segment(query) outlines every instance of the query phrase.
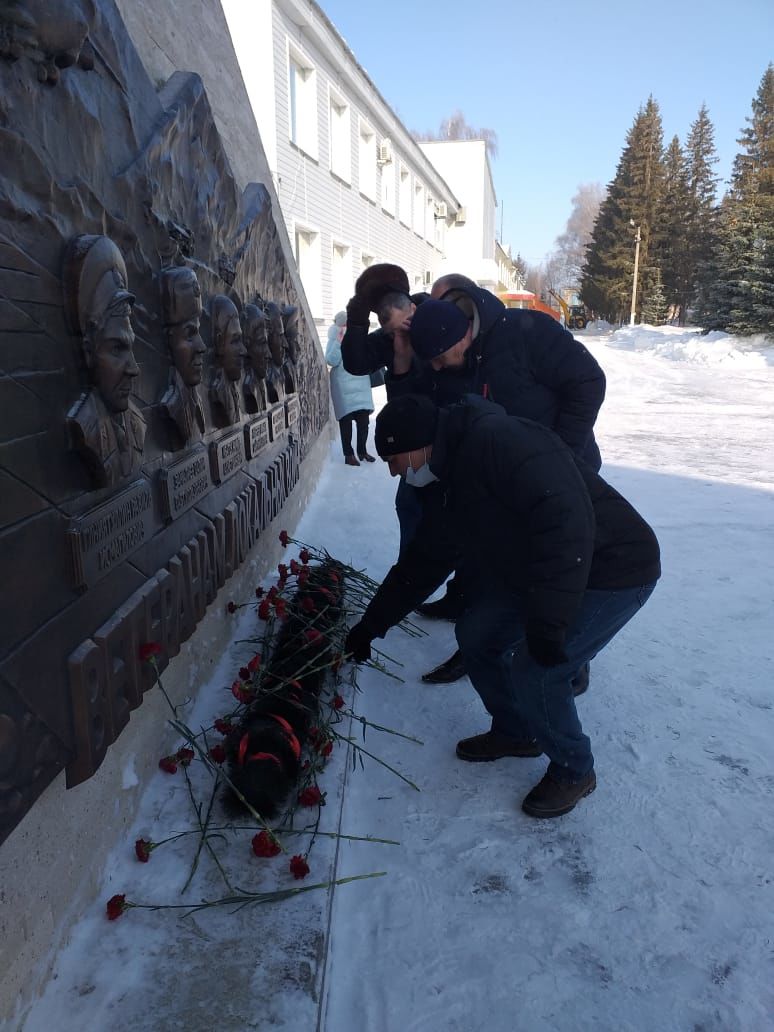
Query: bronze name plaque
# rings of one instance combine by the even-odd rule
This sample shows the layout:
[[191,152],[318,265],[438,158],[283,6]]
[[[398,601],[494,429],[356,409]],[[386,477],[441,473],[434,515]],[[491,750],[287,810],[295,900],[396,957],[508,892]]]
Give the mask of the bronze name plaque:
[[253,459],[268,445],[271,439],[269,428],[269,419],[267,415],[263,415],[250,423],[245,427],[245,448],[248,459]]
[[271,428],[271,434],[273,442],[284,435],[286,428],[285,405],[281,403],[274,406],[269,413]]
[[75,585],[79,587],[92,585],[147,541],[153,533],[153,510],[151,490],[148,482],[143,480],[138,482],[106,503],[71,521],[67,533],[70,543]]
[[246,460],[245,454],[244,437],[242,431],[238,431],[210,445],[211,470],[213,480],[217,483],[221,483],[240,471]]
[[300,414],[300,403],[297,395],[287,398],[285,404],[287,425],[289,428],[294,427],[298,423]]
[[197,503],[213,487],[205,449],[199,449],[181,461],[161,470],[159,477],[162,509],[166,519],[174,519]]

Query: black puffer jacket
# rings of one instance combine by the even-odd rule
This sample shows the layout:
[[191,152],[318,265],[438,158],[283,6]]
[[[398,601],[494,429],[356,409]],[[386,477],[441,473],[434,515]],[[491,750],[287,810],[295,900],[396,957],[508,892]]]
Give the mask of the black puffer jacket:
[[[392,334],[379,329],[370,333],[368,320],[357,314],[359,307],[349,304],[347,310],[347,326],[341,342],[342,363],[346,371],[352,375],[368,375],[377,370],[386,367],[388,371],[387,384],[389,398],[392,379],[393,345]],[[417,306],[430,296],[426,293],[420,292],[410,295],[410,299]]]
[[578,460],[552,431],[534,422],[507,416],[500,407],[470,395],[460,403],[441,411],[430,464],[441,483],[429,488],[419,531],[397,564],[392,567],[362,619],[374,637],[382,636],[442,583],[449,571],[448,555],[458,553],[457,572],[469,602],[488,594],[513,593],[523,600],[528,628],[541,636],[561,641],[575,616],[586,588],[621,589],[652,583],[660,576],[659,546],[654,532],[632,506],[585,463]]
[[468,392],[479,394],[501,405],[508,414],[529,418],[553,429],[572,450],[596,470],[601,467],[601,458],[592,429],[604,399],[606,383],[603,370],[585,347],[549,315],[529,310],[507,309],[495,295],[481,287],[467,290],[455,289],[455,301],[469,315],[473,312],[474,338],[462,370],[434,370],[428,365],[418,367],[401,377],[392,378],[389,390],[390,398],[402,393],[428,393],[441,406],[452,403]]

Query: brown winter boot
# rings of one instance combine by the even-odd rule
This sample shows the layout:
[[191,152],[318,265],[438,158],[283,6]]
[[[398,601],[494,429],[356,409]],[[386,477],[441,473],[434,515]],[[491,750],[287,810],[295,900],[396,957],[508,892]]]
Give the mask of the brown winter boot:
[[523,801],[522,808],[528,815],[539,818],[551,818],[563,815],[571,811],[581,799],[593,792],[596,786],[596,778],[593,769],[586,777],[575,783],[562,782],[558,781],[546,773],[539,784],[530,791]]
[[456,747],[456,754],[458,758],[471,762],[486,762],[508,757],[536,757],[542,755],[542,750],[535,741],[518,741],[490,730],[490,731],[459,741]]

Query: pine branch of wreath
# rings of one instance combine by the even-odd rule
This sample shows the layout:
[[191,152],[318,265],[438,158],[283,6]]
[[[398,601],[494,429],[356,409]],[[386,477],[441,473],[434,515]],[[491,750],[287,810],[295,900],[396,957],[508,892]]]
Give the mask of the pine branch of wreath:
[[[250,804],[264,817],[274,817],[303,776],[302,750],[319,751],[320,694],[331,672],[332,643],[342,639],[346,629],[346,614],[343,606],[344,572],[341,565],[331,559],[309,568],[309,573],[290,601],[286,619],[281,623],[270,657],[264,661],[255,698],[247,706],[225,741],[230,780]],[[243,805],[229,788],[226,799],[229,809],[241,810]]]

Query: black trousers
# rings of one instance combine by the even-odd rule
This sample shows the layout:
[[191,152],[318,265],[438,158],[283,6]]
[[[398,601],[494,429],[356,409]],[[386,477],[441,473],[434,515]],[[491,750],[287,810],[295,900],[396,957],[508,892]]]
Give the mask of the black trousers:
[[356,441],[357,453],[359,457],[365,456],[369,424],[369,410],[358,410],[347,414],[338,420],[343,451],[345,457],[353,455],[352,440],[352,421],[356,423]]

